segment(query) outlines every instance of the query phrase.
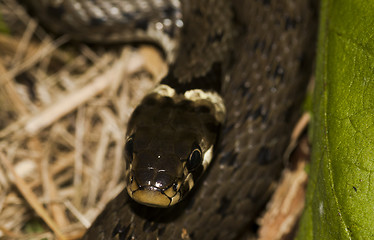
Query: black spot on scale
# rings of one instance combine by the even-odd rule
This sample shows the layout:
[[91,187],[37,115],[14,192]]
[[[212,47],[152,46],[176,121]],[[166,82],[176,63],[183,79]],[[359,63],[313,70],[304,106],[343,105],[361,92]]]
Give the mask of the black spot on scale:
[[265,42],[264,40],[256,39],[254,43],[253,48],[254,51],[259,50],[260,52],[264,52],[265,46]]
[[166,6],[163,10],[161,10],[166,18],[172,18],[170,19],[174,18],[176,13],[178,9],[175,8],[171,5]]
[[90,21],[90,25],[93,26],[98,26],[103,25],[106,21],[105,19],[101,18],[91,18]]
[[175,32],[176,34],[175,28],[177,28],[173,25],[169,27],[165,27],[163,30],[164,34],[171,38],[175,37]]
[[288,17],[286,17],[285,28],[285,30],[294,29],[295,29],[298,22],[296,19]]
[[262,122],[265,123],[268,118],[268,111],[262,111],[261,114],[262,118]]
[[261,148],[258,153],[257,156],[257,160],[260,165],[265,165],[269,163],[270,163],[271,160],[270,151],[267,147],[261,147]]
[[212,36],[213,35],[209,35],[208,40],[209,43],[220,42],[222,40],[223,34],[221,31],[220,33],[216,33]]
[[219,161],[221,165],[224,165],[233,166],[236,161],[237,157],[238,154],[232,151],[224,153],[223,154],[219,156]]
[[130,229],[130,225],[126,226],[128,227],[122,226],[123,225],[119,221],[114,229],[113,228],[112,234],[112,238],[113,238],[118,234],[119,239],[123,240],[124,239],[125,239]]
[[273,76],[272,75],[273,80],[277,79],[279,76],[279,78],[282,83],[284,76],[284,69],[281,65],[280,67],[280,63],[279,65],[278,63],[274,71]]
[[159,228],[158,232],[158,236],[162,236],[165,232],[166,229],[165,226],[163,226]]
[[238,91],[241,97],[246,97],[248,102],[250,102],[250,100],[252,96],[251,91],[248,90],[251,88],[250,82],[249,84],[248,81],[249,83],[248,79],[244,78],[242,78],[242,80],[240,84],[239,90]]
[[126,240],[130,238],[126,238],[126,234],[121,233],[117,236],[119,236],[119,240]]
[[249,111],[248,110],[244,119],[254,119],[261,118],[261,120],[264,124],[265,123],[268,117],[268,112],[263,110],[263,107],[261,106],[260,105],[257,109]]
[[135,24],[135,29],[143,29],[141,30],[146,31],[148,28],[149,20],[145,19],[140,19],[136,21]]
[[112,232],[112,237],[114,237],[120,232],[121,226],[120,222],[118,222],[116,226],[114,228]]
[[222,216],[223,217],[225,217],[227,213],[227,211],[231,203],[231,200],[225,196],[221,198],[219,207],[217,208],[216,212]]
[[133,239],[133,235],[132,237],[131,235],[126,238],[126,235],[121,235],[120,233],[119,238],[119,240],[132,240]]
[[133,13],[125,12],[122,14],[124,20],[122,21],[124,22],[128,22],[132,21],[135,17],[135,14],[137,13]]
[[143,231],[147,233],[154,232],[156,229],[157,231],[158,226],[157,222],[149,221],[148,220],[146,221],[145,222],[143,226]]
[[255,119],[256,119],[261,116],[262,110],[262,106],[260,106],[252,113],[252,117]]
[[202,17],[203,15],[200,9],[193,9],[192,13],[197,16]]

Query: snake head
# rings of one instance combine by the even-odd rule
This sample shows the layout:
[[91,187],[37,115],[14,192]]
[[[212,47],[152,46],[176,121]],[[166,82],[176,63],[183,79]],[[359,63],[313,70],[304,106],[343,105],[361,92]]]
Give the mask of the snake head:
[[157,92],[151,92],[135,110],[131,117],[129,122],[125,147],[125,155],[127,166],[127,179],[128,183],[127,188],[128,193],[136,202],[153,207],[169,207],[181,201],[193,187],[198,178],[202,175],[212,160],[213,148],[221,122],[217,120],[214,105],[209,101],[197,101],[186,98],[183,94],[175,94],[171,96],[166,96]]

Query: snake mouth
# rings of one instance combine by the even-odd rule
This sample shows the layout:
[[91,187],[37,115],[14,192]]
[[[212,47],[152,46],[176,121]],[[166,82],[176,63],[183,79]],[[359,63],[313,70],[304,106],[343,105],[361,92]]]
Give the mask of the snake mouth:
[[153,186],[146,186],[148,187],[143,187],[131,192],[128,187],[128,189],[129,195],[137,202],[144,205],[152,207],[169,207],[172,200],[168,197],[161,191],[159,189],[155,190]]
[[135,179],[130,177],[129,179],[129,183],[127,187],[127,191],[130,197],[137,202],[144,205],[152,207],[166,208],[171,206],[179,202],[181,196],[179,192],[173,190],[173,187],[169,187],[165,189],[161,189],[155,186],[151,185],[140,186]]

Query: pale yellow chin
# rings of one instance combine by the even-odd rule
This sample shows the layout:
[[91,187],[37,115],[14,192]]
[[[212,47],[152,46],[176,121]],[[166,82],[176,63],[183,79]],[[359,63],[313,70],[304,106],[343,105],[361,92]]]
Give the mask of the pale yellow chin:
[[179,193],[173,194],[175,196],[171,197],[168,197],[168,192],[170,195],[170,189],[166,191],[163,194],[161,191],[145,189],[141,189],[137,188],[137,190],[133,191],[130,186],[127,189],[129,196],[137,202],[144,205],[152,207],[166,208],[171,206],[174,205],[179,202],[180,198],[180,194]]
[[131,197],[137,202],[144,205],[154,207],[169,207],[171,204],[170,199],[165,195],[159,191],[141,190],[139,189],[132,193],[130,189],[128,189],[128,192]]

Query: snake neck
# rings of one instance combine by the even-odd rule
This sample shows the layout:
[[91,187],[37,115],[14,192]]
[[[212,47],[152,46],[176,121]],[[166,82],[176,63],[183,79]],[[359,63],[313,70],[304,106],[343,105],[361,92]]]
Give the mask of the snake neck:
[[213,64],[211,68],[206,74],[202,75],[184,75],[177,72],[175,67],[171,66],[168,74],[161,82],[161,83],[169,86],[176,91],[176,93],[180,94],[190,90],[197,89],[201,89],[204,91],[212,91],[220,93],[223,80],[223,74],[222,72],[223,68],[222,63],[217,62]]

